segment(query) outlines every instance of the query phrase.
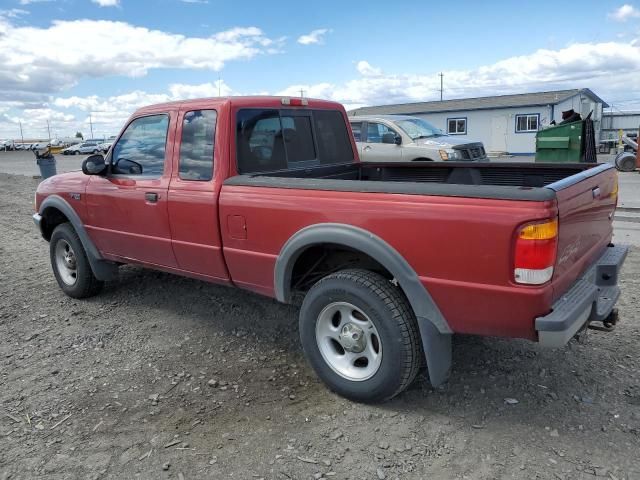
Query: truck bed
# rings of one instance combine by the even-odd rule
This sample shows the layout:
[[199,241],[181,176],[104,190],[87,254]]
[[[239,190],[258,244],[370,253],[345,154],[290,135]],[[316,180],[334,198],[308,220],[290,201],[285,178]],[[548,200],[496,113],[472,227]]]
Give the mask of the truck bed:
[[555,192],[613,167],[607,164],[589,164],[583,163],[567,164],[511,163],[483,163],[470,165],[466,162],[409,162],[405,163],[358,163],[318,167],[309,169],[236,176],[227,180],[224,184],[286,188],[299,188],[303,189],[446,196],[539,201],[555,199]]
[[[548,314],[552,306],[604,251],[612,236],[612,217],[617,197],[615,168],[608,164],[535,164],[511,163],[479,164],[444,163],[360,164],[319,167],[311,169],[236,176],[225,180],[220,199],[222,218],[232,214],[245,218],[253,240],[228,240],[225,256],[234,280],[255,284],[255,271],[263,272],[260,285],[251,288],[269,294],[273,280],[273,263],[283,245],[292,235],[308,226],[326,223],[352,225],[385,239],[412,267],[442,310],[455,332],[536,339],[533,318]],[[558,254],[552,281],[539,288],[514,284],[512,258],[514,235],[520,224],[557,217],[559,225]],[[477,305],[472,316],[466,305]],[[252,261],[244,262],[245,251]]]

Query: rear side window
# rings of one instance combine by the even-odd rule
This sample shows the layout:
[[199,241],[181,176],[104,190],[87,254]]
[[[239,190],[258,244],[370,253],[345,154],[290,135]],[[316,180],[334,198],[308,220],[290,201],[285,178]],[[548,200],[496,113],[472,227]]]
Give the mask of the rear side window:
[[361,133],[362,127],[362,123],[360,122],[351,122],[351,127],[355,141],[360,143],[362,136],[362,131]]
[[180,148],[179,171],[179,178],[192,181],[206,181],[211,180],[213,176],[214,154],[214,144],[217,114],[215,110],[198,110],[185,113],[182,126],[182,135]]
[[337,111],[309,110],[244,109],[237,113],[236,133],[238,172],[243,173],[253,173],[309,167],[324,164],[352,162],[353,156],[346,126],[341,114]]

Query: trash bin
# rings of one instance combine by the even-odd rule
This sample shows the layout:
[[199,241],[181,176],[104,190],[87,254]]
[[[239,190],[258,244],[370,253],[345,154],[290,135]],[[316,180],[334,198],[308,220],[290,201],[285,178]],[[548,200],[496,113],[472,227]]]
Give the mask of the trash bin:
[[44,179],[46,179],[57,174],[55,158],[51,155],[47,157],[39,157],[36,162],[39,167],[41,176]]
[[583,121],[554,126],[538,131],[536,138],[536,162],[580,162],[582,157],[582,141]]

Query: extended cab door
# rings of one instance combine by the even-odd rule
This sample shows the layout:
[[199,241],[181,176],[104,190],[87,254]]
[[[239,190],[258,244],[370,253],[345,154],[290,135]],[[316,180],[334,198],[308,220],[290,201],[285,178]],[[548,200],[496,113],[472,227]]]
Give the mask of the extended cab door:
[[216,158],[215,151],[218,112],[213,109],[180,111],[176,138],[180,140],[176,149],[177,167],[173,172],[169,189],[169,217],[172,234],[172,243],[177,262],[180,269],[220,280],[229,280],[229,275],[223,258],[218,213],[218,186],[220,182],[215,181],[214,171],[220,171],[214,165],[222,160]]
[[92,176],[86,190],[88,221],[86,226],[92,239],[104,254],[154,265],[175,267],[176,263],[171,244],[167,203],[167,194],[171,171],[171,160],[176,112],[166,112],[134,118],[111,149],[110,166],[106,176]]
[[361,161],[368,162],[394,162],[402,161],[402,156],[403,148],[395,143],[384,143],[385,133],[387,139],[391,133],[394,137],[399,135],[395,130],[381,123],[373,121],[366,122],[366,140],[360,152]]

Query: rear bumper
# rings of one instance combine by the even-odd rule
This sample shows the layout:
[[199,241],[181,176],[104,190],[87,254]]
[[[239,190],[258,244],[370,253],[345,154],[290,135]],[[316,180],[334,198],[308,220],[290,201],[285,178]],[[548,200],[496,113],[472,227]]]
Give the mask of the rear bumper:
[[593,321],[601,321],[608,317],[619,297],[621,291],[617,285],[619,271],[627,255],[628,247],[623,245],[608,247],[603,254],[572,286],[562,297],[555,302],[552,308],[552,312],[545,316],[536,318],[535,323],[535,328],[538,334],[538,340],[541,345],[551,347],[560,347],[566,344],[587,323]]

